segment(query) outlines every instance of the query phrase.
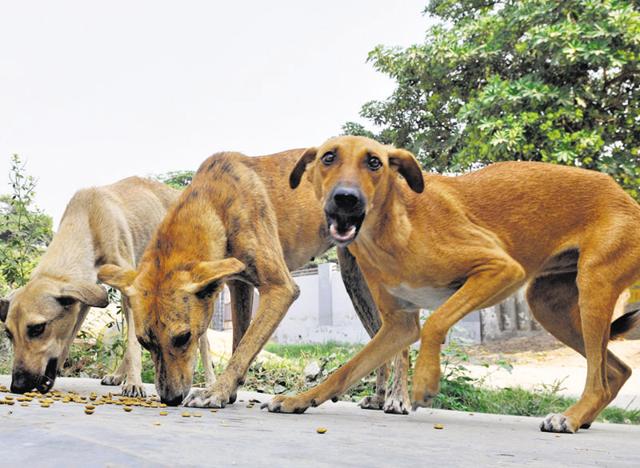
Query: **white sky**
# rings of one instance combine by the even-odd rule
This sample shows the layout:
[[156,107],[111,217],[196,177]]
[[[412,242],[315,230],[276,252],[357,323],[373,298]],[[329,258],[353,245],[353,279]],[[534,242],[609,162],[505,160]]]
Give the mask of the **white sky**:
[[233,1],[68,1],[0,0],[0,193],[9,192],[7,176],[10,154],[17,153],[27,160],[27,172],[38,178],[37,204],[58,222],[69,199],[78,188],[109,183],[131,175],[151,175],[179,169],[194,169],[209,155],[220,150],[236,150],[255,155],[317,144],[338,133],[343,122],[356,119],[363,102],[389,96],[394,84],[365,63],[368,52],[378,44],[405,46],[422,41],[429,20],[420,14],[427,0]]

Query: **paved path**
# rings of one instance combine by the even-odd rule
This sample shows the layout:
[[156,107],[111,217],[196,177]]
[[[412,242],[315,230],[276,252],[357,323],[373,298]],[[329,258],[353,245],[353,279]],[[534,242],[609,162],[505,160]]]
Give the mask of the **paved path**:
[[[46,410],[32,403],[29,407],[0,405],[0,466],[182,466],[186,465],[247,466],[438,466],[640,466],[640,427],[597,423],[590,429],[574,435],[542,433],[538,431],[539,418],[486,415],[437,410],[421,410],[408,416],[386,415],[380,412],[361,410],[351,403],[327,403],[302,415],[270,414],[256,406],[247,408],[249,398],[268,399],[265,395],[241,392],[237,403],[215,413],[202,409],[200,418],[182,418],[183,408],[168,408],[169,416],[159,416],[159,409],[137,408],[127,414],[119,406],[99,406],[91,416],[83,414],[83,405],[56,403]],[[106,393],[110,388],[88,379],[60,379],[56,384],[56,390]],[[10,378],[0,375],[0,384],[8,385]],[[316,433],[317,427],[327,427],[325,435]],[[445,427],[437,431],[433,424],[441,424]]]

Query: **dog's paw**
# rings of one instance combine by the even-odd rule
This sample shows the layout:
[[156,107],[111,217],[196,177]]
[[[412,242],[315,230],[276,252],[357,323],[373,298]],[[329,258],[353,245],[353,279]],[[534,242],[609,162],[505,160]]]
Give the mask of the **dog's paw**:
[[413,396],[411,404],[412,411],[416,411],[418,408],[423,407],[428,408],[432,406],[433,399],[438,394],[431,392],[427,391],[421,392],[414,389]]
[[316,406],[312,402],[308,402],[304,399],[297,396],[287,396],[277,395],[269,402],[261,405],[261,409],[267,408],[269,412],[280,413],[294,413],[299,414],[304,413],[309,406]]
[[358,404],[359,408],[370,410],[382,410],[385,402],[383,397],[382,399],[379,395],[374,395],[370,396],[365,396]]
[[110,386],[117,386],[121,385],[124,381],[124,375],[109,374],[109,375],[104,376],[101,381],[101,385]]
[[544,432],[567,433],[574,433],[577,431],[569,419],[565,415],[561,414],[556,414],[552,413],[547,415],[540,425],[540,430]]
[[409,405],[409,401],[399,397],[391,396],[384,401],[383,410],[384,412],[390,414],[402,414],[404,415],[408,414]]
[[131,383],[127,383],[122,386],[122,392],[121,390],[122,395],[127,397],[142,398],[146,398],[146,392],[142,384]]
[[228,404],[233,404],[236,399],[236,392],[230,394],[226,391],[217,389],[215,388],[195,389],[192,390],[183,403],[183,405],[189,407],[212,408],[223,408]]

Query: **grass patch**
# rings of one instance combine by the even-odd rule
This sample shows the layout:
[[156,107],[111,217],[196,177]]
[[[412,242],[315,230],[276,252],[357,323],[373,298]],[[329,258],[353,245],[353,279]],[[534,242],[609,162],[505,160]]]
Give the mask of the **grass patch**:
[[268,343],[264,349],[283,358],[292,359],[303,358],[308,359],[310,358],[317,359],[329,356],[333,354],[341,357],[346,355],[350,356],[358,352],[364,346],[360,345],[349,345],[331,341],[323,344],[297,344],[285,345],[274,343]]

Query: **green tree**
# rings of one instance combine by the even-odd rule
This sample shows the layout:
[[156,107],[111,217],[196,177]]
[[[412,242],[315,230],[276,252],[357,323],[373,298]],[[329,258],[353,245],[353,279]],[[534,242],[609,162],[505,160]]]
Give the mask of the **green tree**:
[[368,59],[377,70],[390,76],[397,84],[393,94],[384,100],[367,102],[361,109],[361,116],[371,121],[380,130],[375,133],[352,121],[343,126],[344,133],[373,135],[380,140],[410,149],[418,156],[425,168],[443,171],[461,171],[475,164],[506,160],[533,160],[572,165],[598,170],[612,175],[633,195],[638,197],[640,142],[638,78],[640,50],[640,17],[638,1],[612,0],[527,0],[517,1],[465,0],[431,0],[424,11],[439,21],[426,31],[425,42],[404,49],[379,46],[370,52]]
[[10,195],[0,195],[0,283],[1,293],[6,294],[7,290],[13,289],[24,285],[28,280],[30,274],[52,237],[52,219],[33,205],[36,183],[35,179],[25,174],[25,165],[16,154],[12,156],[9,178],[12,190]]
[[195,173],[195,171],[183,170],[181,171],[174,171],[159,175],[155,177],[155,179],[177,189],[182,189],[188,186],[191,182]]

